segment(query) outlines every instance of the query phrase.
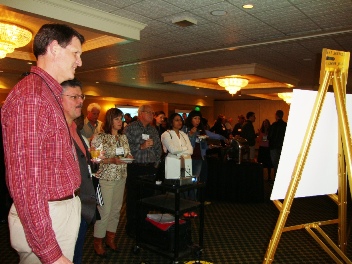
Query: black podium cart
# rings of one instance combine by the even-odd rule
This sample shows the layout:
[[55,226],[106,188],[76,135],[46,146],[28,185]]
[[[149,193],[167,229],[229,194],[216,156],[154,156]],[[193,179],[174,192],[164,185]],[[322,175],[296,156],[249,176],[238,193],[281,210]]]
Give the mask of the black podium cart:
[[[140,236],[142,225],[137,223],[136,241],[136,244],[134,248],[134,254],[138,253],[141,247],[151,250],[168,258],[170,258],[172,263],[178,263],[179,258],[186,256],[192,253],[192,251],[200,258],[203,247],[204,214],[204,189],[205,185],[201,183],[194,183],[187,185],[181,186],[162,183],[158,185],[154,182],[149,181],[142,177],[138,181],[140,189],[147,188],[155,190],[158,195],[140,199],[138,205],[136,218],[138,223],[140,223],[146,219],[141,219],[141,214],[139,213],[141,209],[156,210],[165,213],[173,214],[175,218],[173,242],[173,250],[169,251],[164,250],[156,246],[143,242]],[[191,246],[186,249],[180,249],[179,240],[180,236],[180,226],[179,221],[183,214],[192,210],[199,210],[199,232],[198,245]],[[181,193],[195,189],[199,194],[199,201],[193,201],[181,198]]]

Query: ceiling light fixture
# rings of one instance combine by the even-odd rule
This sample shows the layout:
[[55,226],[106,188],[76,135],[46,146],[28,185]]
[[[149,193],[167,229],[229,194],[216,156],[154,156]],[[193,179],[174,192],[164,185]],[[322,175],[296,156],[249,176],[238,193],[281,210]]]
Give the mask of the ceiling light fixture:
[[225,77],[223,78],[219,78],[217,81],[219,85],[225,88],[231,95],[236,94],[239,90],[247,85],[248,85],[248,80],[243,78],[235,77]]
[[291,92],[287,92],[283,93],[278,93],[278,97],[285,101],[287,104],[291,104],[293,93]]
[[246,4],[242,6],[244,9],[252,9],[254,6],[251,4]]
[[7,53],[11,53],[13,52],[15,48],[23,47],[29,43],[32,37],[32,33],[29,30],[16,25],[3,22],[0,22],[0,58],[5,58]]

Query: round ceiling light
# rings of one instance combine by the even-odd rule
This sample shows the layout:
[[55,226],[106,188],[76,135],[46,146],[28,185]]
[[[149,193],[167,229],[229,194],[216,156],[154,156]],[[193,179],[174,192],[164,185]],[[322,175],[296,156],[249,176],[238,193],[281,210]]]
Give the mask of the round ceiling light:
[[251,4],[246,4],[242,6],[244,9],[252,9],[254,6]]

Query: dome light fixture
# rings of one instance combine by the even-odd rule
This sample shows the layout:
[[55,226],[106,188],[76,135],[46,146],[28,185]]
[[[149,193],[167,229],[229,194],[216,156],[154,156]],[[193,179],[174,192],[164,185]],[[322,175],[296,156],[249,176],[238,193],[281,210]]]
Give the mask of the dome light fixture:
[[231,77],[226,77],[220,78],[217,80],[218,84],[223,87],[232,95],[236,94],[242,88],[246,86],[246,84],[247,86],[249,81],[246,79],[237,77],[233,77],[229,76]]
[[291,104],[293,93],[291,92],[287,92],[283,93],[278,93],[278,97],[285,101],[287,104]]
[[254,6],[251,4],[244,4],[242,7],[245,9],[252,9]]
[[22,47],[26,45],[30,42],[32,37],[32,33],[29,30],[19,26],[5,22],[0,22],[0,58],[5,58],[7,53],[12,53],[16,47],[17,48]]

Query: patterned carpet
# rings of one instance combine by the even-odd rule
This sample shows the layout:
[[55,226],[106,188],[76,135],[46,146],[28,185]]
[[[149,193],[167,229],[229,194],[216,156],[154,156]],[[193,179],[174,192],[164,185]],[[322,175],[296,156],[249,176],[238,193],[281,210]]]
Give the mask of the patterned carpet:
[[[213,263],[262,263],[271,236],[279,214],[278,210],[268,198],[272,186],[265,181],[266,198],[264,203],[235,203],[220,201],[214,201],[205,207],[204,251],[201,260]],[[283,233],[277,249],[273,263],[335,263],[305,230],[299,230]],[[133,254],[132,249],[135,242],[124,233],[125,216],[123,212],[117,233],[119,234],[117,242],[120,248],[120,253],[109,252],[108,259],[101,259],[94,254],[93,246],[92,227],[89,229],[85,245],[83,263],[116,263],[125,264],[144,263],[157,264],[170,263],[170,260],[160,256],[148,250],[142,248],[138,255]],[[295,199],[286,225],[293,225],[322,220],[333,219],[337,217],[337,206],[326,196]],[[0,245],[0,263],[18,263],[17,254],[11,248],[9,242],[8,225],[0,224],[0,234],[2,241]],[[323,227],[333,241],[337,242],[337,224]],[[192,219],[192,231],[193,241],[197,241],[198,219]],[[188,256],[178,263],[194,263],[195,256]],[[352,260],[352,247],[348,246],[347,256]],[[352,242],[350,238],[348,243]]]

